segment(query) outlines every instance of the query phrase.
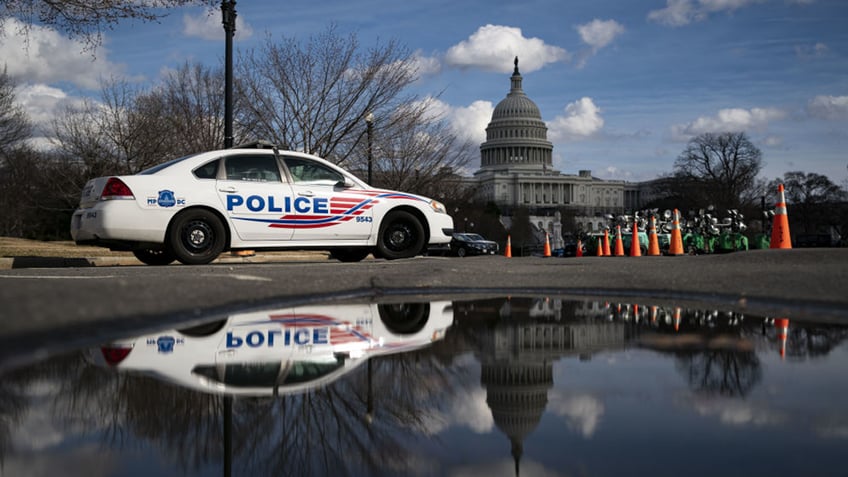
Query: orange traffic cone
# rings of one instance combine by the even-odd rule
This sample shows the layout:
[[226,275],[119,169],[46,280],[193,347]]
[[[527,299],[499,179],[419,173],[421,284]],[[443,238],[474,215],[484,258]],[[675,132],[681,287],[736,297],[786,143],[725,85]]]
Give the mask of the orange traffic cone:
[[506,258],[510,258],[512,257],[511,248],[511,238],[509,234],[508,236],[505,248],[505,256]]
[[671,255],[683,255],[684,252],[679,222],[679,211],[674,208],[670,244],[668,254]]
[[637,257],[641,256],[641,245],[639,240],[638,231],[638,223],[635,217],[634,218],[632,233],[632,239],[630,249],[630,257]]
[[621,235],[621,229],[619,225],[617,225],[616,228],[617,229],[615,241],[615,249],[614,256],[624,256],[624,252],[623,243]]
[[679,331],[680,324],[681,320],[681,311],[682,311],[680,307],[675,307],[673,320],[674,328],[675,332]]
[[784,187],[781,183],[778,187],[778,201],[774,212],[775,214],[773,218],[770,245],[770,249],[792,249],[787,210],[784,195]]
[[577,241],[576,248],[575,256],[578,257],[582,257],[583,255],[582,246],[582,242],[579,238]]
[[551,249],[549,240],[549,236],[546,232],[545,238],[545,242],[544,246],[543,255],[545,257],[551,257]]
[[781,346],[780,353],[781,358],[785,358],[787,337],[788,337],[788,332],[789,320],[785,318],[778,318],[774,320],[774,324],[778,331],[778,338],[780,341]]
[[602,238],[598,237],[597,245],[596,256],[601,257],[604,255],[603,252],[603,247]]
[[658,306],[655,305],[650,307],[651,312],[650,315],[650,319],[651,323],[656,323],[658,315]]
[[647,255],[650,256],[657,256],[661,255],[659,247],[658,238],[656,230],[656,220],[654,216],[651,216],[650,225],[648,236],[649,240],[648,252]]
[[604,229],[603,246],[603,256],[611,256],[611,254],[609,242],[609,233],[608,229]]

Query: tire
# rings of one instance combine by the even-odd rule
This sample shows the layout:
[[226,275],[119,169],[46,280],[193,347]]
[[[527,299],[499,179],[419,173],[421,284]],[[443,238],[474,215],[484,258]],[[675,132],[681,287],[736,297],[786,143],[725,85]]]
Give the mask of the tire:
[[399,209],[388,213],[381,223],[377,243],[377,251],[384,258],[389,260],[413,257],[422,251],[425,245],[425,236],[424,229],[420,221],[411,213]]
[[338,260],[342,262],[359,262],[368,256],[371,252],[371,250],[366,248],[351,248],[349,249],[335,249],[330,251],[330,257]]
[[168,240],[170,249],[177,260],[186,265],[193,265],[208,264],[217,258],[224,249],[226,244],[226,231],[220,219],[212,212],[202,209],[190,209],[179,214],[173,221],[169,229]]
[[176,258],[168,249],[137,249],[132,252],[133,254],[138,260],[147,265],[158,266],[163,266],[172,263]]
[[400,303],[396,304],[378,304],[378,311],[381,319],[386,328],[391,332],[395,334],[413,334],[421,331],[424,327],[428,320],[429,316],[430,307],[429,303]]
[[457,257],[465,257],[467,254],[467,252],[465,248],[463,247],[459,247],[456,253]]

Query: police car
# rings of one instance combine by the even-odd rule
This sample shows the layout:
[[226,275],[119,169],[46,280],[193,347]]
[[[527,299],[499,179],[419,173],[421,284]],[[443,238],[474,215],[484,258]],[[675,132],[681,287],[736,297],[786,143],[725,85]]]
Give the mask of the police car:
[[425,303],[319,305],[261,311],[232,315],[228,319],[184,329],[154,333],[111,343],[96,349],[89,350],[88,357],[94,364],[117,370],[138,372],[188,388],[209,393],[253,396],[291,394],[302,392],[324,385],[338,378],[374,356],[399,353],[421,348],[443,338],[453,322],[452,302],[441,301]]
[[348,172],[320,158],[302,153],[279,150],[262,142],[230,149],[201,153],[172,160],[134,175],[102,177],[88,181],[81,193],[80,203],[71,220],[71,235],[77,244],[102,246],[115,250],[132,251],[139,260],[149,265],[165,265],[177,260],[185,264],[207,264],[225,250],[254,249],[328,249],[332,256],[343,261],[360,261],[369,254],[388,259],[408,258],[425,251],[429,245],[446,244],[451,240],[453,221],[440,202],[418,195],[372,188]]

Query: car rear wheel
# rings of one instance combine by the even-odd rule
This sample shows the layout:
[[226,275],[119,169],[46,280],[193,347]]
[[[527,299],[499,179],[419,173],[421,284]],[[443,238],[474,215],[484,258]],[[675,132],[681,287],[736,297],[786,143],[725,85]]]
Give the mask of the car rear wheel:
[[424,229],[420,221],[411,213],[400,210],[395,210],[387,214],[381,224],[377,244],[377,248],[380,255],[389,260],[393,259],[408,258],[416,255],[423,250],[425,243],[425,236]]
[[217,258],[225,247],[226,233],[224,226],[218,217],[212,212],[202,209],[186,210],[178,215],[174,220],[169,231],[169,246],[177,260],[184,264],[191,265],[206,264],[211,262]]
[[173,262],[176,258],[169,250],[163,249],[138,249],[133,251],[133,255],[144,264],[156,266],[160,266],[167,265]]
[[367,248],[351,248],[347,249],[335,249],[330,251],[330,257],[338,260],[342,262],[358,262],[367,257],[371,250]]
[[465,248],[463,247],[459,247],[461,248],[458,248],[456,253],[458,257],[465,257],[467,254],[467,252]]

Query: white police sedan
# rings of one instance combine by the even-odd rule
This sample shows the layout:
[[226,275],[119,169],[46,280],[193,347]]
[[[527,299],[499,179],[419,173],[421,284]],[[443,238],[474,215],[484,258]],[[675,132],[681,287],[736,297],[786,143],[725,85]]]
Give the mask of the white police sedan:
[[416,350],[444,338],[447,330],[453,323],[453,304],[448,301],[410,303],[311,305],[233,314],[226,319],[178,330],[167,330],[112,342],[88,352],[86,356],[94,364],[115,370],[138,372],[191,389],[209,393],[253,396],[295,394],[326,385],[359,366],[372,357]]
[[450,243],[454,222],[439,201],[411,194],[372,188],[348,172],[318,157],[297,152],[281,151],[262,142],[232,149],[207,152],[179,158],[133,175],[102,177],[88,181],[82,192],[79,207],[72,217],[71,234],[77,244],[94,245],[132,252],[143,263],[162,266],[177,260],[185,264],[207,264],[225,250],[254,249],[312,249],[329,250],[334,258],[344,261],[360,261],[369,254],[388,259],[408,258],[423,252],[429,246]]

